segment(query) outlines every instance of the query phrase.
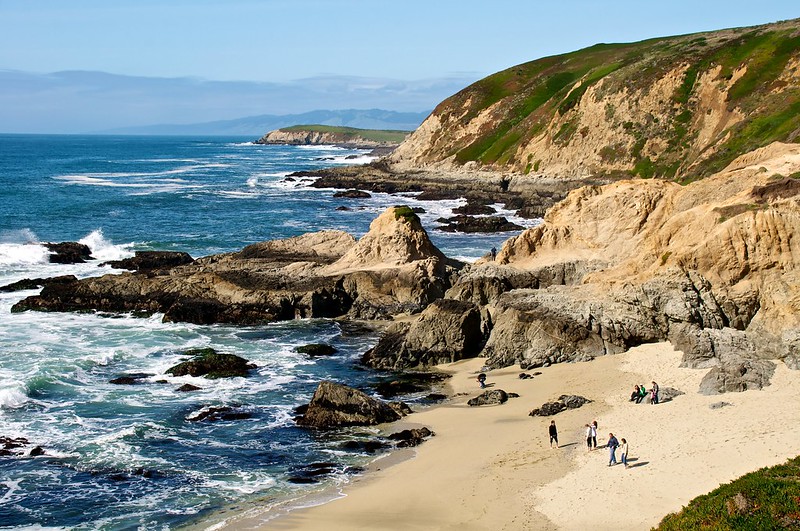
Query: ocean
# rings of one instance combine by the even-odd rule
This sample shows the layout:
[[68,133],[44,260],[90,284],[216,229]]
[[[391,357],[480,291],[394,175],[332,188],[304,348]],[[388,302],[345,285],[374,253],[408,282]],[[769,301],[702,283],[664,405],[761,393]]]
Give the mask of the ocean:
[[[233,504],[278,503],[330,485],[345,482],[376,456],[343,447],[348,440],[373,437],[376,430],[365,428],[319,433],[295,427],[293,408],[309,401],[319,380],[330,379],[367,390],[386,375],[357,366],[359,357],[378,340],[373,334],[349,334],[332,320],[308,319],[253,326],[198,325],[161,322],[161,316],[142,317],[89,313],[10,313],[11,306],[36,290],[0,294],[0,437],[27,439],[23,455],[0,455],[0,529],[177,529]],[[310,188],[308,180],[284,180],[290,172],[369,162],[368,152],[327,146],[265,146],[252,144],[250,138],[0,135],[0,287],[22,279],[73,274],[81,278],[114,272],[100,263],[133,255],[136,250],[182,250],[196,257],[239,250],[247,244],[325,229],[341,229],[361,237],[373,219],[388,206],[402,204],[426,209],[420,216],[434,243],[448,256],[469,261],[482,256],[514,233],[467,235],[436,231],[436,220],[464,201],[423,202],[410,195],[373,194],[369,199],[334,199],[332,190]],[[165,370],[180,361],[184,350],[203,346],[242,356],[258,366],[250,377],[214,380],[164,375]],[[96,260],[74,265],[50,264],[43,242],[78,241],[89,245]],[[317,484],[291,482],[299,466],[325,462],[335,472]],[[210,408],[228,406],[247,413],[248,418],[210,422],[195,420]],[[338,349],[333,357],[311,358],[294,350],[308,343],[329,343]],[[112,385],[111,379],[136,372],[148,375],[135,385]],[[190,393],[175,392],[185,382],[202,388]],[[425,407],[421,396],[403,397],[415,407]],[[500,211],[518,224],[533,224]],[[45,455],[27,455],[37,445]]]

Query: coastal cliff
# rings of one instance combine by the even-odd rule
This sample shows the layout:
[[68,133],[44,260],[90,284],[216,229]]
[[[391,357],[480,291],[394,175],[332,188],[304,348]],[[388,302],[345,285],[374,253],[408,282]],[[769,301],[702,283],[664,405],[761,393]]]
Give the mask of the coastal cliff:
[[478,170],[509,172],[523,177],[541,175],[565,178],[640,176],[685,181],[712,175],[743,154],[776,141],[794,142],[800,131],[800,19],[775,24],[648,40],[629,44],[599,44],[586,49],[522,64],[480,80],[439,104],[421,126],[391,156],[388,162],[397,171],[423,168],[453,171]]

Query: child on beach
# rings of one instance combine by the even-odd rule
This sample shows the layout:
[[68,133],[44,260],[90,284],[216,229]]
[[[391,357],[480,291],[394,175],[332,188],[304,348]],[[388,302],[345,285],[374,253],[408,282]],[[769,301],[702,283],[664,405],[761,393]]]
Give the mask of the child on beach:
[[552,449],[555,442],[555,448],[558,448],[558,438],[557,429],[555,421],[551,421],[549,428],[550,445]]
[[651,404],[658,404],[659,399],[658,395],[659,391],[659,387],[657,383],[654,381],[652,382],[651,395]]
[[588,450],[589,451],[593,450],[592,449],[592,436],[593,428],[590,424],[586,424],[585,426],[586,430],[586,439]]
[[486,387],[485,383],[486,381],[486,374],[484,373],[480,373],[477,378],[478,383],[479,381],[480,387],[482,389]]
[[629,448],[628,444],[625,438],[621,438],[621,462],[627,470],[628,466],[627,459]]

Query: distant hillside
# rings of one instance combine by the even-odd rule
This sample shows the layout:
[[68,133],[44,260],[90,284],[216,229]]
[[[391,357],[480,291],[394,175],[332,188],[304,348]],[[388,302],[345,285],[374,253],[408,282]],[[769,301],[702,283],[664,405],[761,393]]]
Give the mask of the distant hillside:
[[627,44],[599,44],[583,50],[521,64],[478,81],[439,104],[432,114],[390,158],[397,169],[427,167],[484,169],[562,177],[631,175],[689,180],[717,172],[737,156],[775,141],[796,142],[800,133],[800,19],[768,25],[649,40]]
[[398,145],[411,133],[407,131],[364,129],[322,125],[297,125],[276,130],[268,133],[255,142],[259,144],[294,144],[298,145],[319,144],[332,144],[365,147],[394,146]]
[[350,109],[346,110],[318,110],[300,114],[278,115],[261,115],[229,120],[190,124],[164,124],[121,128],[99,131],[105,134],[158,135],[222,135],[258,137],[269,131],[298,124],[308,123],[367,129],[382,129],[408,131],[416,129],[429,113],[428,111],[416,113],[410,112],[399,112],[376,109],[363,110]]

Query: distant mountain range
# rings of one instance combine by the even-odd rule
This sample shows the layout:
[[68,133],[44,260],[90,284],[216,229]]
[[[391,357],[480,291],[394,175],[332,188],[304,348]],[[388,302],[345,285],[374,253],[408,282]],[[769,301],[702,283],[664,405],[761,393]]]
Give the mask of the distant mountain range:
[[377,109],[360,110],[354,109],[345,110],[317,110],[299,114],[250,116],[236,119],[189,124],[160,124],[109,129],[94,132],[102,134],[139,135],[212,135],[249,136],[260,137],[271,130],[297,125],[307,125],[312,124],[349,127],[361,129],[374,129],[414,131],[428,115],[430,111],[420,112],[400,112]]

